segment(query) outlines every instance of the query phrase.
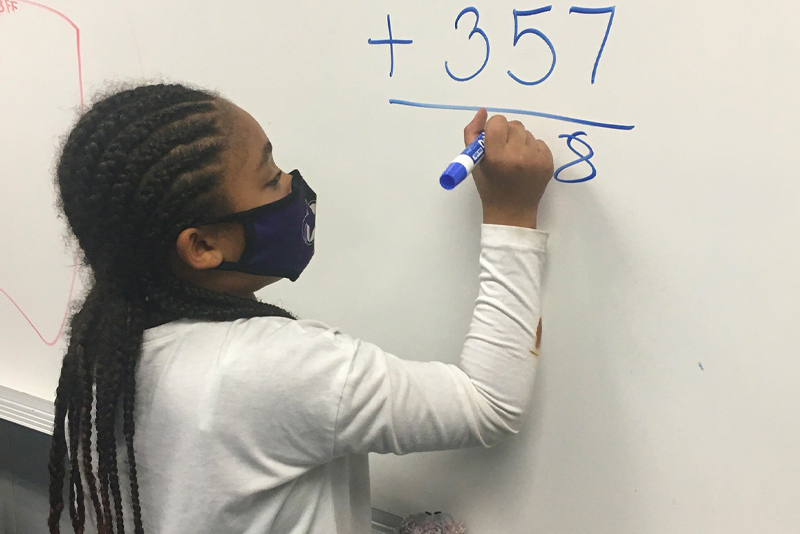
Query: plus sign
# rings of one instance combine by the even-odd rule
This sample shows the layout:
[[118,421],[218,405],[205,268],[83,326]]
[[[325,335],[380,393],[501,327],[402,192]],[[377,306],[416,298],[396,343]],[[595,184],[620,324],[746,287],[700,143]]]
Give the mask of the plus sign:
[[390,45],[390,71],[389,76],[392,78],[394,66],[394,44],[411,44],[414,42],[409,39],[394,39],[392,35],[392,28],[389,14],[387,14],[388,35],[388,39],[368,39],[368,44],[375,44],[379,45],[386,44]]

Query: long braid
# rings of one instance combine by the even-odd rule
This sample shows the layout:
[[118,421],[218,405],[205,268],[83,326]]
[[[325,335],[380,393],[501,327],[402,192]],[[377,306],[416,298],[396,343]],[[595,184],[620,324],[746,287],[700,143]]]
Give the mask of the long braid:
[[[71,398],[68,413],[70,476],[70,515],[74,530],[82,533],[85,520],[85,510],[82,483],[80,477],[79,457],[80,415],[80,406]],[[76,347],[77,359],[77,368],[81,366],[80,346]]]
[[59,519],[64,506],[63,499],[64,471],[64,457],[67,453],[65,430],[65,422],[69,403],[68,392],[72,385],[68,382],[71,380],[71,369],[74,354],[68,351],[65,357],[59,382],[56,392],[54,423],[48,469],[50,474],[49,498],[50,502],[50,516],[48,521],[50,532],[59,533]]
[[[91,287],[79,310],[70,317],[69,339],[56,396],[56,414],[50,460],[50,532],[58,532],[63,502],[65,460],[70,464],[69,510],[75,532],[84,532],[86,493],[91,500],[99,534],[124,534],[125,514],[132,512],[135,534],[143,534],[146,511],[141,509],[135,453],[135,409],[136,371],[145,328],[182,318],[222,321],[261,316],[295,317],[277,306],[193,286],[178,278],[169,268],[169,257],[180,231],[232,211],[221,187],[224,179],[223,155],[230,146],[230,104],[218,95],[177,85],[148,85],[115,93],[94,104],[70,132],[63,148],[56,173],[59,205],[77,241],[91,275]],[[119,474],[116,430],[117,408],[122,407],[122,433],[128,464],[132,510],[124,510]]]
[[[103,398],[105,429],[105,434],[104,446],[98,450],[107,467],[104,482],[106,487],[105,491],[110,491],[114,504],[114,510],[118,534],[124,534],[124,529],[121,494],[119,484],[117,461],[117,451],[115,437],[115,416],[117,409],[117,403],[119,395],[118,386],[121,380],[122,368],[119,351],[117,351],[116,357],[110,358],[106,364],[110,380],[105,381],[115,386],[112,388],[106,388]],[[109,522],[109,532],[114,531],[111,527],[111,512],[110,505],[105,514]],[[125,303],[121,296],[109,295],[109,299],[120,298],[120,305],[124,310]],[[121,309],[115,308],[112,313],[118,313]],[[109,323],[113,320],[118,318],[109,317]]]
[[[144,530],[142,522],[141,506],[139,500],[138,481],[133,440],[135,432],[134,410],[136,377],[135,372],[137,358],[129,358],[126,367],[126,379],[123,389],[123,434],[125,439],[131,485],[131,501],[134,518],[134,534],[143,534]],[[144,314],[132,305],[129,309],[129,325],[133,327],[145,323]]]
[[[81,417],[80,422],[82,454],[84,473],[95,513],[96,522],[100,533],[103,523],[101,506],[92,464],[91,442],[92,438],[92,409],[94,402],[92,365],[94,360],[87,355],[85,355],[80,369],[81,399]],[[86,307],[90,301],[87,297]]]
[[[63,492],[65,469],[64,457],[69,456],[71,469],[69,482],[70,514],[73,521],[73,527],[80,522],[79,511],[83,510],[82,504],[76,505],[74,500],[83,498],[82,486],[75,470],[77,460],[78,438],[80,423],[78,415],[80,403],[69,392],[74,390],[80,381],[79,370],[82,364],[83,346],[76,343],[69,346],[62,364],[62,370],[57,391],[55,406],[54,423],[49,462],[50,482],[50,516],[48,522],[51,532],[60,531],[59,519],[64,507]],[[87,329],[84,320],[85,313],[81,310],[73,316],[70,327],[72,335],[79,335]],[[69,436],[70,445],[67,449],[67,436]]]
[[[103,514],[103,522],[104,528],[109,534],[113,532],[113,525],[111,505],[111,497],[109,489],[110,463],[110,453],[109,448],[114,446],[113,433],[114,400],[113,395],[113,369],[115,365],[114,358],[105,358],[98,361],[95,368],[96,394],[96,409],[95,424],[97,437],[96,446],[98,457],[98,478]],[[109,346],[109,338],[112,334],[108,316],[104,315],[101,320],[99,328],[99,343],[104,346]],[[110,346],[108,350],[114,350]]]

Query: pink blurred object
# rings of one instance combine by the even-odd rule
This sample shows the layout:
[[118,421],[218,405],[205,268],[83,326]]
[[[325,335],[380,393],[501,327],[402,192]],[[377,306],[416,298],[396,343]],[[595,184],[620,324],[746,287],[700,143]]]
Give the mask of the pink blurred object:
[[464,524],[454,520],[450,515],[439,512],[432,513],[428,512],[423,512],[417,514],[408,516],[403,522],[397,530],[397,534],[466,534],[467,530]]

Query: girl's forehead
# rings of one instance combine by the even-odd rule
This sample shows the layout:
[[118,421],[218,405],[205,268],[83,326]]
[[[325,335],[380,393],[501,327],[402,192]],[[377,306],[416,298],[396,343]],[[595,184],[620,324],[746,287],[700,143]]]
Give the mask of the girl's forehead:
[[259,166],[264,145],[269,141],[260,124],[248,113],[235,105],[232,114],[231,137],[227,153],[226,169],[228,174],[237,176],[243,173],[255,172]]
[[[271,153],[271,143],[260,124],[248,113],[237,106],[233,106],[230,115],[231,121],[229,150],[225,153],[225,188],[234,211],[243,211],[275,199],[266,198],[264,191],[265,173],[273,169],[264,164],[265,154],[269,161]],[[270,154],[266,154],[268,146]]]
[[256,119],[246,111],[239,107],[234,105],[232,113],[232,124],[233,122],[232,134],[236,139],[233,145],[245,145],[249,147],[256,146],[260,149],[267,141],[267,137],[263,129]]

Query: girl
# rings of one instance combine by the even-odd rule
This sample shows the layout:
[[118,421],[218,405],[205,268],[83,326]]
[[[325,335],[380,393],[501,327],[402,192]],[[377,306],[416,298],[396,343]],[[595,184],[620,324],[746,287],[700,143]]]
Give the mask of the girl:
[[299,320],[284,309],[258,301],[253,293],[283,277],[295,281],[313,256],[316,195],[298,172],[284,173],[272,158],[272,144],[254,118],[219,95],[178,85],[148,85],[118,92],[94,104],[69,134],[57,167],[58,201],[92,275],[89,292],[70,321],[69,341],[57,390],[50,464],[50,532],[58,532],[67,470],[69,514],[75,531],[155,533],[369,533],[370,527],[369,452],[397,454],[490,445],[518,431],[531,393],[538,349],[539,287],[547,234],[536,230],[537,206],[554,169],[550,150],[519,123],[479,111],[464,131],[467,144],[486,129],[486,158],[473,174],[483,205],[480,293],[459,365],[405,361],[317,321]]

